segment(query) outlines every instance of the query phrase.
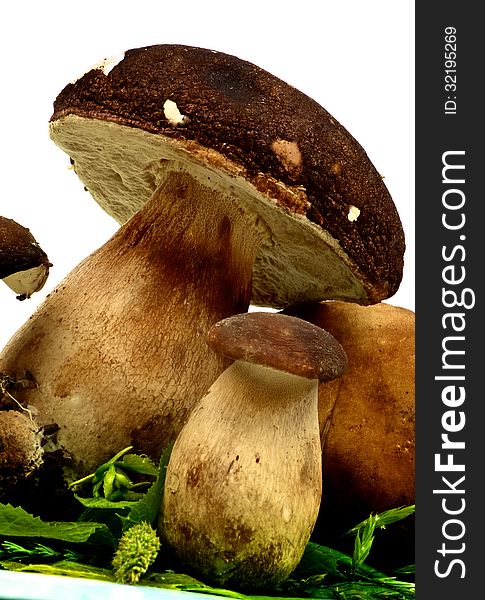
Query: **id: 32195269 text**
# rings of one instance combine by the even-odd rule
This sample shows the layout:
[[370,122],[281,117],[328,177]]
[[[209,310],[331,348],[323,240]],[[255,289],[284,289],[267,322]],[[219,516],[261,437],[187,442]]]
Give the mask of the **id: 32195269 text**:
[[444,29],[444,84],[445,98],[444,107],[445,115],[455,115],[457,110],[457,31],[455,27],[447,25]]

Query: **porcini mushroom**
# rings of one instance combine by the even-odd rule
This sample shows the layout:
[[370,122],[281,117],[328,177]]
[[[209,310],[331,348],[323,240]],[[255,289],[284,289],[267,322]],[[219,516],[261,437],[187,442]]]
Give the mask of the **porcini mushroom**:
[[[343,544],[347,540],[341,535],[369,515],[415,503],[415,314],[411,310],[385,303],[365,307],[337,301],[312,304],[284,311],[327,330],[338,339],[347,353],[349,364],[347,371],[338,381],[328,383],[320,388],[319,410],[323,449],[323,466],[326,491],[314,533],[316,539],[327,545]],[[374,563],[388,568],[411,564],[414,559],[414,519],[408,518],[377,534],[372,554]]]
[[17,299],[22,300],[29,298],[33,293],[42,289],[48,277],[49,269],[52,265],[49,261],[47,255],[37,242],[29,229],[21,225],[12,219],[0,216],[0,277],[14,292],[18,294]]
[[269,587],[282,582],[298,565],[315,523],[322,493],[321,451],[318,416],[318,384],[341,376],[347,365],[346,355],[339,343],[325,331],[297,318],[266,312],[251,312],[224,319],[209,330],[208,341],[212,348],[234,360],[195,407],[174,444],[167,469],[162,510],[159,525],[161,534],[181,560],[215,583],[243,588]]
[[40,422],[59,424],[58,440],[71,454],[76,472],[87,472],[124,446],[133,445],[154,458],[177,435],[192,407],[228,364],[205,345],[205,333],[211,325],[228,316],[246,311],[250,303],[279,308],[296,302],[340,297],[367,305],[393,294],[401,281],[404,237],[397,210],[380,176],[357,141],[321,106],[288,84],[252,64],[220,52],[178,45],[160,45],[130,50],[116,60],[105,61],[68,86],[57,97],[50,123],[50,138],[71,157],[75,172],[98,203],[123,226],[107,243],[77,266],[3,350],[0,366],[6,373],[25,368],[33,372],[39,388],[25,392],[30,404],[37,406]]

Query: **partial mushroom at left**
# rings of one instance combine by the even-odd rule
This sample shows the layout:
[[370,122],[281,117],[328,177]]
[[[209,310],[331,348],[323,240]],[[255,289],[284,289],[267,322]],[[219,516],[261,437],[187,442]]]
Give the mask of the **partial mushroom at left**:
[[19,300],[29,299],[33,293],[42,289],[48,277],[51,264],[46,253],[40,246],[28,228],[25,227],[12,219],[0,216],[0,278],[16,293]]

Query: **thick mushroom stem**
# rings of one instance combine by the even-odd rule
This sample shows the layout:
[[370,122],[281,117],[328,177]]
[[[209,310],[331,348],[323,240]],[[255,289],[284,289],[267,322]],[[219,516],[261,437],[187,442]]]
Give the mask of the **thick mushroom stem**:
[[33,316],[8,343],[0,358],[0,371],[13,375],[27,369],[35,377],[37,388],[19,392],[19,401],[36,407],[40,425],[55,423],[59,426],[58,442],[73,458],[74,476],[88,472],[123,447],[131,445],[155,458],[168,443],[174,440],[193,406],[227,365],[227,361],[207,347],[204,334],[212,324],[232,314],[246,311],[250,302],[252,265],[264,233],[253,216],[236,207],[230,192],[207,187],[189,174],[180,172],[175,166],[167,174],[148,203],[104,245],[81,263],[46,300]]
[[316,521],[322,493],[321,453],[318,419],[318,381],[283,372],[268,367],[236,360],[218,379],[194,410],[174,445],[167,471],[163,508],[160,523],[161,534],[182,559],[218,584],[232,584],[239,587],[270,587],[287,578],[298,564]]

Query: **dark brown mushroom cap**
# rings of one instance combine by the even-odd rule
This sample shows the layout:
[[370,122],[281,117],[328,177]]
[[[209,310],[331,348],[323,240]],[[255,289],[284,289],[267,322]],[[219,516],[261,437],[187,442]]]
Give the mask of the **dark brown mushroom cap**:
[[310,379],[317,379],[322,382],[333,380],[341,376],[347,368],[347,356],[339,342],[327,331],[299,318],[271,312],[250,312],[229,317],[215,324],[208,332],[207,341],[212,349],[234,360],[240,360],[268,367]]
[[[302,243],[312,246],[306,260],[321,261],[320,252],[308,238],[324,229],[324,241],[350,269],[338,282],[318,282],[320,274],[304,264],[298,251],[285,253],[297,273],[306,268],[311,272],[294,286],[302,289],[301,295],[291,293],[289,299],[273,290],[276,275],[266,276],[267,267],[276,264],[276,272],[286,269],[285,259],[278,263],[290,240],[301,237],[291,232],[281,240],[276,236],[264,259],[257,257],[254,270],[253,303],[267,306],[282,307],[305,301],[338,298],[369,304],[392,296],[399,287],[402,277],[405,240],[399,215],[384,182],[360,144],[319,104],[290,85],[257,66],[233,56],[206,49],[177,45],[156,45],[127,51],[117,63],[100,65],[64,88],[55,100],[51,124],[51,137],[77,162],[85,159],[87,141],[74,129],[64,135],[62,125],[74,116],[126,126],[169,139],[196,155],[203,147],[217,155],[217,167],[224,167],[231,177],[241,176],[282,212],[295,217],[302,232]],[[99,177],[109,179],[109,193],[99,189],[99,179],[94,183],[82,175],[82,168],[76,171],[97,201],[118,220],[125,220],[141,206],[131,206],[128,215],[120,197],[132,183],[117,165]],[[140,196],[141,178],[149,182],[152,166],[148,165],[133,184],[134,196]],[[120,144],[117,154],[121,161],[129,146]],[[94,146],[105,146],[107,137],[90,142]],[[145,202],[153,191],[147,183]],[[92,164],[104,163],[99,157],[92,160]],[[327,273],[336,272],[329,266]]]
[[47,255],[39,245],[31,233],[29,229],[24,227],[12,219],[0,216],[0,280],[12,274],[34,268],[43,265],[47,267],[52,266],[48,259]]

